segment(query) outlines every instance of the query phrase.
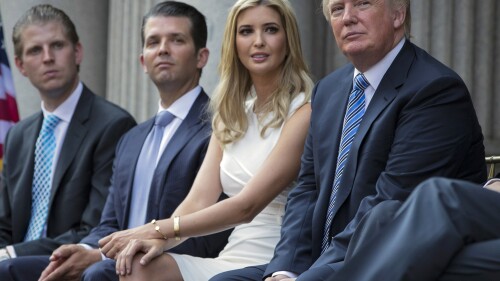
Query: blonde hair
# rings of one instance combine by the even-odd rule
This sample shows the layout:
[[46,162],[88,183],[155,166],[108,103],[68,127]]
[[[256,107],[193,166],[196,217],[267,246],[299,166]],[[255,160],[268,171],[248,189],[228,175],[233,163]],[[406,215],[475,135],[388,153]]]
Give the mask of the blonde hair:
[[215,90],[211,102],[211,108],[213,115],[212,125],[214,134],[223,145],[231,143],[241,138],[245,133],[248,127],[247,119],[245,111],[245,102],[248,98],[252,87],[252,82],[248,71],[239,60],[236,50],[236,37],[237,19],[241,12],[249,8],[263,5],[271,8],[279,13],[286,33],[288,53],[283,63],[280,81],[276,84],[281,85],[270,97],[265,110],[267,114],[272,113],[272,118],[261,128],[261,137],[268,128],[276,128],[282,125],[288,115],[291,101],[301,93],[305,93],[303,104],[307,103],[310,99],[313,83],[309,75],[308,68],[303,58],[297,22],[292,8],[287,0],[238,0],[229,12],[225,28],[219,68],[220,81]]
[[[389,0],[387,1],[391,1],[392,4],[397,7],[404,7],[406,10],[405,20],[404,23],[405,37],[408,39],[412,38],[411,37],[411,5],[410,0]],[[322,3],[322,7],[325,18],[326,18],[328,22],[330,19],[329,5],[331,0],[323,0]]]

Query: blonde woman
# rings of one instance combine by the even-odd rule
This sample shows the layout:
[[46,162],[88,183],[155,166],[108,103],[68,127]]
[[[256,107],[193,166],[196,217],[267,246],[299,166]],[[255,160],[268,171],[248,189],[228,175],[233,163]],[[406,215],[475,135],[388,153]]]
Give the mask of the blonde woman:
[[[219,68],[221,79],[212,99],[213,132],[206,157],[188,196],[169,219],[160,220],[134,229],[116,233],[100,240],[102,251],[106,256],[117,259],[117,272],[122,280],[207,280],[220,272],[269,262],[280,236],[281,221],[284,211],[287,195],[297,177],[311,113],[309,102],[312,84],[301,50],[297,24],[293,10],[287,0],[238,0],[231,9],[226,24],[221,62]],[[234,228],[228,243],[218,257],[211,259],[168,253],[169,249],[189,238]],[[225,201],[216,202],[222,191],[230,197]]]

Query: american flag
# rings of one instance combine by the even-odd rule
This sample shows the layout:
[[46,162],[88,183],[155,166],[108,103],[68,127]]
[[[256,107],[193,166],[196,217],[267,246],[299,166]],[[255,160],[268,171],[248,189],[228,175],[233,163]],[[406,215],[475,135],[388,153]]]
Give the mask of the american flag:
[[19,116],[16,102],[12,76],[10,69],[8,60],[5,49],[3,30],[3,27],[0,18],[0,45],[1,43],[0,52],[0,172],[2,169],[3,147],[4,140],[8,130],[12,127],[15,122],[19,121]]

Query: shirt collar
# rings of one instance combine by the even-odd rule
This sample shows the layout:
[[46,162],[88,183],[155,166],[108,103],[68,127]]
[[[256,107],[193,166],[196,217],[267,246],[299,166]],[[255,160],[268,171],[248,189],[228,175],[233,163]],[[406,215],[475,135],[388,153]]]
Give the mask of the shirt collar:
[[41,107],[44,117],[49,114],[53,114],[58,117],[63,121],[69,123],[73,115],[83,90],[83,86],[80,81],[75,89],[65,101],[61,104],[52,112],[47,111],[42,100]]
[[[367,71],[363,73],[365,77],[373,88],[376,90],[385,74],[398,54],[402,48],[406,40],[404,37],[386,56]],[[354,77],[361,72],[359,70],[355,69],[354,73]]]
[[177,118],[184,120],[186,117],[190,109],[201,92],[202,88],[199,85],[189,91],[178,99],[172,104],[168,108],[164,108],[161,104],[161,100],[159,100],[159,106],[158,113],[164,110],[168,110],[171,113]]

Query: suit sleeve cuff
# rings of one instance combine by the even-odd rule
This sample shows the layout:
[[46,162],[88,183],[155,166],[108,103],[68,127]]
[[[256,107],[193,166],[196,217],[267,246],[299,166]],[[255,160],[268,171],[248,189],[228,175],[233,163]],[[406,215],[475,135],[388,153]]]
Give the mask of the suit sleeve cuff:
[[[87,244],[79,243],[81,244],[77,244],[83,247],[88,250],[94,250],[96,249],[91,246]],[[104,262],[104,260],[108,260],[110,258],[108,258],[100,251],[99,251],[101,255],[101,258]]]
[[274,277],[278,275],[284,275],[288,277],[289,278],[296,278],[299,276],[296,274],[291,272],[285,271],[277,271],[272,274],[272,277]]
[[500,178],[493,178],[489,180],[484,185],[483,187],[487,187],[486,186],[491,184],[495,182],[499,182],[500,180]]

